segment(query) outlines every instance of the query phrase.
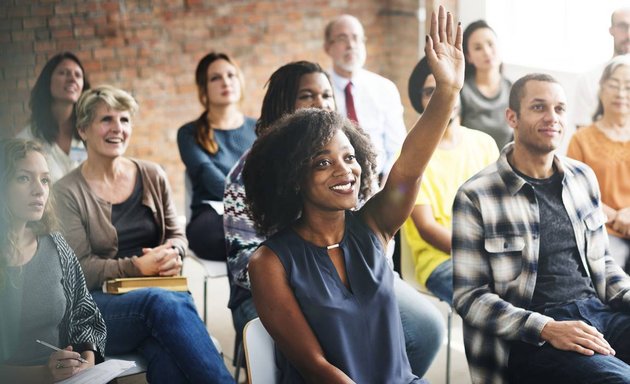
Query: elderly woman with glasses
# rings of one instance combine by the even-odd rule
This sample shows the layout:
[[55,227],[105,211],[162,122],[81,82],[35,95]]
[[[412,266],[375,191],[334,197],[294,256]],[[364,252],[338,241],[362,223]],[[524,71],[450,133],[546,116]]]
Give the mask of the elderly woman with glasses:
[[131,138],[132,128],[132,117],[138,108],[136,101],[125,91],[104,84],[84,93],[77,103],[77,123],[78,131],[87,148],[87,160],[57,183],[55,193],[59,203],[59,214],[69,243],[75,251],[84,271],[88,287],[104,317],[108,331],[106,354],[121,354],[139,350],[148,361],[147,379],[153,383],[226,383],[233,382],[203,323],[199,317],[189,293],[168,291],[160,288],[139,289],[120,295],[107,294],[101,291],[102,284],[111,278],[179,275],[187,245],[183,229],[177,222],[175,210],[165,172],[155,163],[124,157]]
[[569,145],[567,155],[585,163],[593,169],[597,177],[601,194],[602,205],[607,218],[607,226],[610,244],[610,252],[613,257],[628,272],[630,268],[628,261],[630,254],[630,177],[630,108],[630,55],[622,55],[614,57],[607,65],[601,75],[598,107],[594,115],[594,124],[579,130],[572,138]]

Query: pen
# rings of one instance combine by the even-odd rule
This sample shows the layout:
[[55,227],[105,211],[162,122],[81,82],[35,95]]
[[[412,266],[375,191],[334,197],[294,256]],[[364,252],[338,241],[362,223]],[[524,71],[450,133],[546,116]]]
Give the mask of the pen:
[[[39,340],[34,340],[38,343],[45,346],[50,348],[56,351],[61,351],[63,350],[46,342]],[[89,363],[88,361],[81,357],[75,359],[78,360],[83,363]]]

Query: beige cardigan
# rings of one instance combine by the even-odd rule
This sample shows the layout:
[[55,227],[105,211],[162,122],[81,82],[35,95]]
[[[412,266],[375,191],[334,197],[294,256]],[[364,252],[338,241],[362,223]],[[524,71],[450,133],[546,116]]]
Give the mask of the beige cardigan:
[[[64,232],[64,236],[77,255],[85,275],[87,286],[91,290],[100,288],[104,281],[112,278],[141,276],[140,272],[131,261],[139,256],[118,259],[118,240],[115,228],[111,222],[112,204],[97,197],[91,190],[81,172],[81,165],[54,184],[54,192],[56,207]],[[150,208],[160,231],[160,244],[170,239],[173,245],[184,255],[188,245],[183,228],[177,222],[175,207],[171,199],[170,187],[164,171],[156,164],[145,161],[131,159],[138,167],[142,179],[143,189],[142,204]]]

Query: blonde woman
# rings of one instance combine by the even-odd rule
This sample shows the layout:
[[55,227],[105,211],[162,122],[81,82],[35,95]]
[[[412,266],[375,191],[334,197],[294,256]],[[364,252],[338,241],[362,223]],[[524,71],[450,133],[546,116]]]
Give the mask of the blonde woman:
[[56,183],[55,192],[59,202],[59,212],[69,243],[75,250],[85,273],[88,286],[105,319],[108,331],[106,353],[121,354],[139,350],[148,361],[147,379],[153,383],[228,383],[233,382],[204,325],[199,317],[189,293],[169,291],[157,288],[140,289],[121,295],[106,294],[101,291],[102,283],[108,279],[120,277],[163,276],[179,275],[187,245],[182,228],[178,224],[165,172],[155,163],[124,157],[131,138],[132,128],[132,117],[138,108],[136,101],[125,91],[109,86],[99,86],[83,94],[77,105],[77,125],[79,133],[87,148],[87,161]]

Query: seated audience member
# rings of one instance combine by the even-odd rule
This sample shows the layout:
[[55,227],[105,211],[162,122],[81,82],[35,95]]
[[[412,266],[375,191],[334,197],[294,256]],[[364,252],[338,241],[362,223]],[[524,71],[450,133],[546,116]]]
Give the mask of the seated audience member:
[[154,163],[123,157],[131,137],[133,115],[138,107],[136,101],[126,92],[110,86],[102,85],[84,93],[77,104],[77,125],[80,136],[86,144],[88,156],[86,161],[59,181],[55,186],[58,208],[68,242],[75,251],[85,273],[87,285],[104,317],[108,331],[106,350],[107,354],[121,354],[139,350],[148,361],[147,379],[151,382],[176,383],[184,382],[201,383],[224,383],[233,382],[203,323],[199,317],[189,293],[168,291],[158,288],[139,289],[120,295],[107,294],[101,291],[102,284],[108,279],[124,277],[159,276],[179,276],[187,244],[182,228],[178,225],[169,185],[164,171]]
[[621,55],[614,58],[605,68],[600,80],[599,103],[595,116],[596,120],[593,124],[577,131],[570,141],[567,155],[588,165],[595,172],[601,193],[602,207],[606,216],[606,221],[609,238],[610,254],[626,271],[630,271],[630,266],[627,262],[630,255],[630,67],[630,55]]
[[226,247],[223,226],[223,210],[210,202],[216,202],[220,205],[223,195],[227,174],[243,153],[250,148],[256,137],[254,129],[255,120],[245,116],[239,111],[239,104],[242,99],[243,85],[243,77],[235,62],[227,54],[214,52],[206,55],[198,64],[195,77],[200,101],[205,110],[198,119],[183,126],[179,129],[177,137],[180,155],[186,167],[186,174],[192,185],[192,202],[190,207],[192,211],[187,228],[187,236],[191,250],[200,258],[212,260],[226,260]]
[[90,87],[82,65],[78,58],[70,52],[64,52],[54,56],[46,63],[31,92],[30,101],[31,114],[30,125],[19,133],[17,137],[27,139],[35,139],[40,141],[47,156],[52,181],[57,181],[84,160],[87,155],[83,144],[80,139],[76,130],[76,123],[75,104],[82,93]]
[[465,82],[460,95],[461,99],[461,124],[466,127],[482,131],[492,136],[499,148],[503,148],[508,142],[512,141],[513,134],[505,118],[505,111],[508,105],[508,99],[511,83],[502,73],[502,60],[500,55],[497,37],[493,29],[483,20],[479,20],[470,24],[465,30],[463,36],[463,45],[466,61]]
[[555,155],[566,128],[566,96],[560,84],[550,76],[543,74],[529,74],[513,84],[506,118],[514,130],[515,142],[503,148],[497,162],[474,176],[459,189],[454,203],[452,253],[454,272],[454,306],[464,321],[464,342],[473,383],[629,383],[630,369],[630,279],[610,256],[597,182],[594,172],[581,162]]
[[[433,294],[451,305],[453,292],[452,277],[452,262],[450,258],[451,246],[451,222],[453,201],[458,188],[474,174],[498,158],[499,153],[495,141],[488,135],[480,131],[468,129],[459,124],[459,102],[453,109],[446,130],[424,172],[419,192],[411,215],[405,222],[402,231],[413,257],[416,279]],[[412,105],[421,115],[427,106],[436,87],[435,78],[431,73],[425,57],[415,67],[409,79],[409,95]]]
[[403,117],[403,107],[398,89],[392,81],[376,73],[366,70],[364,66],[367,56],[365,32],[362,24],[355,16],[344,14],[337,17],[326,25],[324,33],[324,50],[331,60],[331,67],[329,72],[333,87],[338,112],[356,123],[369,135],[377,154],[376,166],[380,182],[385,178],[391,167],[407,133]]
[[[49,197],[51,183],[49,170],[42,147],[37,143],[20,139],[0,141],[0,190],[3,197],[0,202],[0,308],[0,383],[52,383],[70,377],[102,360],[106,335],[105,324],[97,307],[87,289],[82,271],[75,255],[62,236],[55,231],[56,222]],[[54,351],[34,341],[41,340],[59,347],[62,351]]]
[[441,137],[463,82],[464,59],[461,49],[461,27],[454,37],[452,16],[441,7],[439,19],[434,13],[426,50],[437,84],[434,100],[406,138],[399,158],[394,164],[384,187],[357,211],[359,200],[369,197],[376,172],[376,154],[367,135],[349,120],[334,112],[318,109],[299,110],[282,119],[257,140],[246,159],[243,173],[248,205],[257,229],[262,234],[273,234],[252,255],[249,268],[254,304],[262,322],[273,338],[279,351],[277,356],[281,383],[321,382],[326,383],[411,383],[420,381],[411,371],[405,348],[404,332],[394,292],[394,274],[386,259],[387,244],[409,214],[417,193],[422,172]]
[[[251,255],[265,238],[257,235],[251,218],[246,209],[246,199],[242,173],[247,155],[246,152],[228,175],[224,197],[225,211],[224,219],[226,239],[228,250],[228,264],[231,292],[229,304],[236,332],[241,333],[246,323],[258,316],[252,298],[247,268]],[[284,65],[272,74],[269,80],[261,111],[261,116],[257,123],[257,134],[262,137],[272,125],[283,116],[294,112],[302,108],[317,108],[330,111],[335,109],[332,87],[327,75],[318,64],[305,61],[300,61]],[[434,306],[414,289],[396,277],[394,283],[394,289],[403,322],[408,357],[414,374],[421,376],[425,373],[440,347],[443,337],[443,321],[441,315]]]
[[[580,76],[577,82],[575,91],[574,104],[571,109],[573,124],[578,128],[589,126],[594,122],[593,117],[599,102],[598,96],[600,87],[599,83],[603,71],[608,62],[601,62],[595,67]],[[613,39],[613,58],[621,55],[630,54],[630,7],[626,5],[615,10],[611,15],[609,33]]]

